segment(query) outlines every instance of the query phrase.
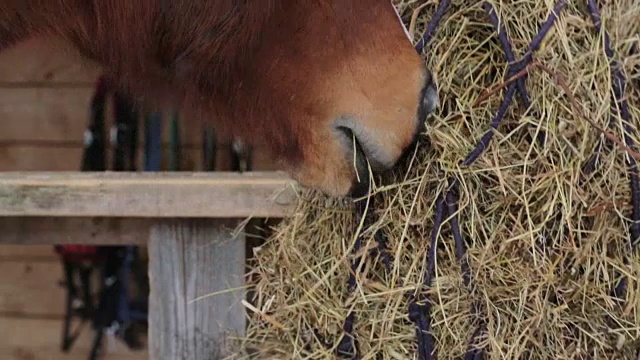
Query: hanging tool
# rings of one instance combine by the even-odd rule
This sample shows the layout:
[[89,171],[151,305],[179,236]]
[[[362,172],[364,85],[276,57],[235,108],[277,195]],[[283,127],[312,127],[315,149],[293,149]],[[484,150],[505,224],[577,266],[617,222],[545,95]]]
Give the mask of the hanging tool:
[[[66,306],[63,327],[62,352],[68,352],[79,335],[82,328],[86,322],[92,320],[96,309],[94,302],[96,296],[91,291],[92,286],[91,277],[92,273],[97,270],[102,258],[97,246],[69,245],[58,245],[53,248],[61,259],[65,279],[62,284],[66,289]],[[84,151],[81,163],[81,171],[106,171],[105,130],[105,118],[104,113],[107,96],[107,85],[105,77],[100,77],[97,82],[95,91],[91,101],[89,122],[84,133]],[[77,316],[81,322],[74,334],[71,333],[71,322]]]
[[233,171],[243,172],[252,171],[252,147],[243,140],[237,137],[233,139],[231,146],[232,160],[232,167]]

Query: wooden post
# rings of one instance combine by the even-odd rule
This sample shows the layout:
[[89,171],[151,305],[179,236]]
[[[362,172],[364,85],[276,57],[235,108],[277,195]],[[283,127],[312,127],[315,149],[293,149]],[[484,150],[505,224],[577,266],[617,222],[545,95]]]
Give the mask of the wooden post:
[[234,338],[245,337],[246,313],[242,301],[245,297],[245,239],[243,235],[231,236],[237,225],[248,218],[280,218],[290,216],[295,207],[295,182],[280,173],[267,172],[227,173],[198,173],[46,172],[0,173],[0,244],[141,244],[148,241],[150,286],[149,309],[149,357],[153,360],[217,360],[232,354],[235,349],[228,350]]
[[163,220],[151,226],[149,245],[150,296],[149,301],[149,352],[151,360],[201,360],[220,359],[228,355],[229,337],[244,336],[246,319],[241,301],[245,295],[245,243],[243,234],[233,237],[232,232],[237,222],[218,219],[195,219]]

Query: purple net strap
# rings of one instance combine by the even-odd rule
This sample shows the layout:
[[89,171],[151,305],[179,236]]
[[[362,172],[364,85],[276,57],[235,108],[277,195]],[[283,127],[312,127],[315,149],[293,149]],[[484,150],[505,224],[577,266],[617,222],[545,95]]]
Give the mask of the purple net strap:
[[[419,359],[433,359],[434,353],[433,337],[430,331],[430,305],[427,297],[422,292],[418,292],[417,296],[413,296],[409,304],[408,314],[409,320],[415,324]],[[425,286],[429,286],[435,273],[435,257],[437,245],[437,238],[446,212],[445,203],[445,197],[443,196],[437,200],[435,213],[434,226],[432,230],[430,249],[428,253],[425,257],[425,262],[427,266],[424,282]],[[434,15],[427,25],[422,37],[415,46],[416,51],[420,54],[422,54],[426,45],[432,40],[433,33],[439,24],[440,21],[450,6],[450,0],[443,0],[439,4]]]
[[[344,334],[336,350],[338,356],[342,358],[354,359],[358,359],[356,339],[353,334],[355,315],[353,311],[350,311],[347,316],[343,324],[343,330]],[[348,291],[351,295],[355,289],[356,285],[356,275],[358,271],[358,265],[361,261],[361,257],[356,257],[351,264],[351,270],[348,279]],[[359,224],[363,216],[367,217],[366,211],[367,203],[367,197],[366,199],[355,201],[355,208],[357,216],[358,214],[356,223]],[[362,234],[359,234],[356,239],[352,253],[356,254],[360,252],[362,247]],[[369,201],[370,207],[373,203],[373,201]]]
[[[530,44],[527,52],[521,61],[516,61],[513,51],[505,30],[501,25],[493,7],[490,3],[484,1],[483,7],[487,13],[492,24],[497,32],[498,38],[504,50],[506,59],[510,65],[506,78],[513,76],[525,68],[531,63],[534,51],[538,49],[542,41],[555,22],[557,14],[560,13],[566,4],[566,1],[559,1],[555,6],[553,12],[543,25],[539,33],[534,38]],[[525,81],[529,75],[525,74],[515,81],[518,94],[523,106],[527,111],[531,111],[531,103]],[[542,130],[538,135],[538,141],[542,144],[547,136]]]
[[[409,303],[409,319],[416,324],[416,336],[418,344],[418,351],[419,359],[433,359],[434,355],[434,343],[432,334],[430,332],[430,306],[428,297],[420,291],[415,298]],[[437,238],[445,215],[446,215],[445,199],[442,195],[437,201],[436,206],[434,224],[431,234],[431,239],[430,248],[425,257],[425,261],[427,268],[423,282],[426,287],[430,286],[435,273],[435,263],[437,244]]]
[[[517,63],[505,30],[501,25],[493,7],[490,3],[484,2],[483,7],[487,13],[492,24],[497,32],[498,38],[502,46],[505,53],[505,57],[509,64],[510,64],[507,79],[526,67],[518,63]],[[531,104],[528,92],[525,83],[525,76],[518,78],[516,81],[518,93],[525,108],[529,108]]]
[[[435,263],[437,243],[437,235],[442,224],[442,218],[445,213],[449,215],[456,248],[456,255],[461,264],[463,279],[466,286],[471,287],[471,278],[469,268],[465,256],[465,242],[462,236],[457,216],[457,179],[449,179],[450,187],[438,201],[436,208],[431,240],[431,246],[426,259],[427,268],[423,285],[429,287],[435,272]],[[508,73],[509,77],[520,71],[530,64],[533,54],[555,22],[557,15],[566,5],[566,1],[558,1],[553,11],[529,46],[529,51],[521,61],[517,63],[505,31],[500,26],[494,9],[490,3],[484,1],[483,6],[496,30],[508,61],[512,64]],[[463,167],[470,165],[482,154],[489,144],[494,134],[494,130],[500,125],[517,91],[524,106],[528,109],[531,104],[523,77],[507,86],[502,103],[491,123],[491,128],[482,137],[480,141],[462,162]],[[416,324],[419,360],[434,359],[433,338],[429,331],[430,326],[429,301],[427,296],[419,292],[419,304],[415,299],[409,304],[410,319]],[[470,344],[464,359],[479,359],[484,357],[482,349],[478,349]],[[443,1],[438,8],[436,16],[426,29],[432,32],[436,27],[433,20],[439,20],[450,3]],[[477,328],[472,337],[473,344],[484,330],[484,324],[482,320],[478,320]],[[479,302],[473,301],[473,312],[479,319],[482,311]],[[422,50],[431,36],[429,31],[417,48]]]
[[[458,183],[455,178],[450,179],[451,186],[446,196],[447,209],[447,213],[450,218],[449,222],[452,230],[456,251],[456,258],[460,263],[464,285],[472,292],[472,287],[471,274],[466,256],[466,245],[461,232],[458,220]],[[472,335],[464,360],[472,360],[481,359],[485,356],[482,349],[477,347],[477,340],[481,334],[485,331],[486,325],[482,315],[483,312],[482,305],[475,297],[472,303],[472,312],[474,319],[476,329]]]
[[[626,79],[621,69],[621,65],[614,58],[614,53],[611,47],[610,40],[608,33],[602,29],[600,12],[595,0],[588,0],[588,6],[592,20],[598,32],[603,33],[605,53],[611,64],[612,88],[612,97],[613,103],[611,107],[612,121],[617,117],[622,121],[624,132],[624,141],[630,149],[635,150],[636,147],[631,136],[633,132],[638,131],[630,123],[631,117],[627,100],[624,96],[626,85]],[[631,217],[629,245],[632,253],[635,253],[640,239],[640,186],[637,162],[633,157],[626,155],[630,183],[632,211]],[[626,288],[627,279],[625,276],[612,292],[616,298],[622,298],[624,292]],[[628,257],[624,259],[628,266],[629,262]]]
[[[557,2],[554,9],[537,34],[529,46],[529,50],[521,61],[516,62],[509,40],[504,29],[500,26],[500,22],[492,5],[487,2],[483,2],[483,7],[488,14],[489,18],[497,33],[505,53],[505,57],[512,65],[506,76],[510,77],[530,65],[533,57],[533,51],[538,49],[542,41],[557,19],[557,14],[566,6],[566,1],[562,0]],[[480,142],[476,147],[466,158],[462,164],[465,166],[472,164],[485,150],[494,135],[494,131],[500,124],[512,102],[514,95],[517,89],[526,109],[532,106],[525,85],[525,75],[509,85],[506,91],[505,96],[491,124],[492,128],[483,135]]]
[[456,250],[456,258],[460,263],[463,279],[464,286],[471,287],[471,275],[468,263],[466,257],[466,245],[461,233],[459,225],[457,212],[458,210],[458,183],[454,178],[449,181],[452,185],[446,196],[447,208],[447,214],[451,217],[450,221]]
[[[343,324],[344,335],[341,340],[336,350],[338,356],[344,358],[357,359],[357,345],[353,333],[355,318],[354,314],[351,310],[348,314]],[[422,37],[418,42],[416,46],[416,50],[419,54],[423,52],[424,44],[428,43],[436,27],[449,5],[450,0],[443,0],[439,5],[436,13],[428,25]],[[373,235],[378,244],[375,250],[381,257],[387,271],[391,270],[391,259],[389,254],[386,250],[386,239],[381,230],[377,230]],[[366,214],[364,209],[366,201],[362,200],[356,203],[356,213],[360,216],[359,220],[365,215],[365,226],[369,223],[375,221],[374,215],[370,213]],[[348,279],[348,290],[351,294],[355,288],[356,282],[355,277],[360,259],[354,259],[351,265],[351,272]],[[362,246],[362,237],[358,236],[354,245],[353,253],[359,253]],[[373,207],[373,199],[370,198],[369,206]],[[423,320],[428,329],[428,320]]]
[[420,40],[416,43],[415,48],[418,53],[422,54],[426,45],[431,39],[436,28],[438,26],[441,19],[446,12],[450,4],[451,0],[442,0],[439,4],[433,17],[427,26]]
[[[358,359],[357,342],[353,333],[355,318],[354,312],[350,310],[343,324],[343,329],[344,335],[337,347],[336,352],[339,357],[351,359]],[[378,219],[371,210],[367,211],[367,199],[369,209],[374,208],[374,197],[360,194],[356,197],[365,196],[364,198],[355,202],[355,211],[357,215],[356,225],[363,221],[363,228],[367,228],[373,225]],[[374,238],[378,244],[368,255],[372,257],[378,254],[382,257],[383,263],[388,272],[391,268],[391,260],[386,247],[386,238],[379,228],[374,234]],[[351,264],[351,269],[348,280],[348,291],[351,295],[355,289],[356,285],[356,275],[358,271],[358,266],[361,261],[361,257],[356,257]],[[363,236],[362,233],[358,235],[354,244],[353,254],[360,253],[363,245]]]
[[[435,275],[435,266],[437,239],[444,217],[448,215],[456,247],[456,256],[460,263],[464,284],[468,287],[472,286],[471,275],[465,255],[465,242],[461,232],[457,214],[458,206],[458,180],[450,177],[449,182],[450,186],[439,198],[436,205],[434,224],[431,235],[431,246],[425,257],[426,268],[423,285],[429,287]],[[510,64],[506,77],[510,77],[530,65],[533,58],[533,52],[538,49],[542,41],[555,22],[558,15],[566,5],[566,1],[561,0],[556,3],[552,12],[532,41],[526,54],[521,60],[516,61],[508,38],[491,4],[484,1],[483,6],[496,30],[507,60]],[[526,75],[507,86],[502,103],[491,123],[491,128],[482,137],[475,147],[462,162],[463,166],[471,165],[486,149],[510,106],[516,93],[527,110],[531,109],[531,102],[526,87]],[[409,303],[409,319],[415,323],[419,359],[434,359],[434,341],[430,331],[430,309],[429,298],[421,291]],[[629,122],[630,115],[628,105],[623,96],[625,85],[625,80],[617,62],[612,60],[613,90],[615,100],[620,106],[619,114],[624,122],[625,141],[630,148],[635,148],[630,133],[635,131]],[[640,241],[640,188],[637,165],[634,159],[628,156],[628,161],[632,193],[633,208],[630,245],[634,250]],[[482,349],[475,348],[473,344],[484,330],[485,325],[480,315],[482,311],[481,304],[475,300],[472,305],[474,315],[478,319],[471,343],[465,356],[465,360],[480,359],[484,356]],[[416,50],[421,54],[450,4],[450,0],[443,0],[438,6],[433,18],[428,24],[422,37],[416,45]],[[338,347],[338,352],[342,357],[357,358],[354,341],[352,336],[354,315],[351,311],[344,323],[345,336]],[[386,239],[379,230],[374,235],[378,243],[378,253],[382,253],[382,257],[387,269],[390,269],[390,259],[385,250]],[[596,27],[601,31],[599,11],[593,0],[589,0],[589,8]],[[352,265],[352,270],[348,282],[350,292],[355,286],[355,276],[359,259],[355,259]],[[613,59],[613,52],[610,47],[608,36],[605,32],[605,50],[609,58]],[[354,252],[360,252],[362,240],[359,236],[354,247]],[[618,288],[624,287],[627,279],[623,279]],[[618,113],[617,108],[613,107],[612,113]],[[538,140],[543,140],[545,134],[541,134]],[[364,214],[361,209],[358,214]]]

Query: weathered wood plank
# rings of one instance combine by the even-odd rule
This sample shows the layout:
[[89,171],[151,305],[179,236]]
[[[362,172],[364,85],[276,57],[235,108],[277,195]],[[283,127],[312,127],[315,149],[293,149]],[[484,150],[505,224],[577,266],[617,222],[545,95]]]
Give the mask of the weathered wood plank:
[[152,223],[152,219],[138,218],[115,218],[67,217],[63,218],[49,217],[0,217],[0,244],[27,245],[47,245],[70,244],[99,245],[142,245],[147,243],[149,234],[149,228]]
[[[85,326],[69,353],[63,353],[60,349],[61,336],[63,323],[61,319],[0,317],[0,359],[5,360],[88,360],[94,332],[93,334],[89,326]],[[132,351],[126,348],[123,343],[116,340],[114,348],[109,350],[100,360],[144,360],[149,359],[148,351],[144,350],[138,351]]]
[[1,123],[0,141],[13,140],[65,141],[72,140],[82,141],[89,115],[90,103],[94,90],[91,86],[82,88],[63,88],[59,89],[47,88],[36,88],[0,89],[0,115]]
[[244,297],[245,247],[243,235],[234,236],[229,232],[235,225],[234,221],[214,220],[189,220],[163,222],[152,227],[149,244],[150,293],[149,306],[149,350],[152,360],[190,359],[194,360],[219,359],[229,355],[229,337],[245,336],[245,314],[241,301]]
[[0,172],[11,171],[31,172],[34,171],[77,171],[81,163],[83,152],[81,148],[36,147],[0,147]]
[[[74,144],[40,144],[36,143],[24,145],[16,145],[4,146],[3,141],[0,141],[0,172],[9,171],[77,171],[82,158],[84,149],[80,143]],[[200,146],[190,145],[181,149],[181,171],[202,171],[202,151]],[[256,151],[252,159],[254,171],[276,171],[277,167],[274,161],[266,152]],[[232,171],[230,144],[221,144],[219,149],[216,153],[216,171]],[[162,150],[162,169],[168,169],[170,148],[167,143]],[[137,152],[138,168],[143,169],[143,150],[141,147]],[[3,128],[0,124],[0,132]],[[111,155],[107,160],[111,161]]]
[[40,36],[3,50],[0,54],[0,86],[10,84],[17,85],[26,83],[30,86],[40,83],[44,86],[54,86],[58,84],[90,84],[99,76],[100,67],[96,64],[83,58],[80,54],[59,38],[51,36]]
[[202,173],[170,172],[151,173],[139,172],[124,173],[120,172],[45,172],[39,173],[9,172],[0,174],[0,216],[106,217],[198,218],[233,218],[260,217],[275,218],[288,216],[295,198],[294,183],[286,174],[276,172],[249,172],[241,174],[230,172],[206,172]]
[[63,317],[65,312],[65,289],[59,286],[59,281],[64,279],[61,262],[55,261],[11,261],[11,259],[1,259],[0,264],[0,317],[10,315],[16,317]]
[[[52,246],[50,245],[30,245],[8,244],[2,244],[2,240],[0,240],[0,261],[48,261],[55,262],[57,261],[57,257]],[[0,229],[2,229],[2,222],[8,218],[0,218]],[[34,220],[33,218],[29,218],[27,219]]]

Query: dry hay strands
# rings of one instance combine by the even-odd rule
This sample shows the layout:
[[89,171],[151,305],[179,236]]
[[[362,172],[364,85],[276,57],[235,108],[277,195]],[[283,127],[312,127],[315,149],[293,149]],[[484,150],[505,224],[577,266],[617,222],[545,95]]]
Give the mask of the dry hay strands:
[[[494,133],[511,103],[516,90],[525,108],[530,109],[531,103],[525,84],[526,75],[536,68],[540,68],[549,74],[568,96],[575,111],[595,128],[606,138],[626,152],[631,186],[632,218],[630,228],[630,250],[633,255],[640,240],[640,190],[637,165],[636,161],[640,161],[640,154],[636,151],[630,134],[636,130],[631,124],[627,99],[623,97],[625,85],[625,78],[617,61],[614,60],[608,35],[601,27],[599,12],[594,0],[588,0],[589,9],[595,26],[604,38],[606,54],[612,63],[613,93],[617,107],[612,106],[611,112],[618,115],[624,123],[624,140],[628,145],[617,139],[612,132],[601,128],[582,113],[570,90],[560,75],[552,71],[546,66],[538,62],[532,63],[533,54],[540,45],[546,34],[553,25],[558,15],[566,5],[566,0],[557,2],[551,14],[531,43],[527,52],[523,59],[516,62],[505,30],[501,27],[500,22],[490,2],[483,2],[483,6],[487,12],[497,32],[508,62],[512,64],[508,73],[509,79],[499,86],[488,91],[476,101],[476,105],[481,104],[494,93],[507,86],[506,93],[498,111],[491,124],[492,129],[486,132],[479,143],[467,156],[462,163],[463,166],[471,165],[483,152],[488,146]],[[458,258],[461,263],[465,286],[470,286],[470,276],[467,264],[464,260],[464,241],[461,234],[456,213],[458,179],[449,179],[450,188],[437,202],[429,255],[426,260],[427,264],[424,286],[429,288],[435,273],[436,243],[437,235],[445,217],[449,215]],[[434,342],[429,327],[430,323],[428,298],[422,295],[419,306],[415,301],[411,304],[410,317],[416,324],[419,347],[419,359],[434,359]],[[623,277],[619,284],[612,292],[612,296],[618,299],[622,296],[627,278]],[[469,349],[464,359],[474,359],[483,357],[481,349]],[[478,323],[473,342],[483,327],[482,319],[478,319]],[[479,307],[475,302],[473,312],[478,317]],[[544,142],[544,134],[540,133],[539,141]],[[625,264],[630,265],[627,256]],[[448,206],[444,205],[446,199]]]
[[[364,257],[363,250],[363,236],[362,229],[371,227],[377,220],[375,213],[369,210],[374,207],[374,198],[371,193],[372,178],[370,169],[367,165],[368,171],[364,174],[359,174],[359,181],[355,186],[353,191],[357,228],[355,229],[356,237],[352,252],[354,257],[352,261],[348,281],[347,291],[350,295],[356,290],[356,277],[363,264]],[[357,359],[357,341],[353,334],[355,319],[355,312],[349,311],[343,323],[343,335],[336,349],[337,356],[344,358]],[[377,244],[375,248],[367,252],[369,256],[381,255],[387,272],[391,269],[391,260],[386,248],[386,239],[380,228],[374,230],[374,239]],[[360,145],[351,132],[354,144],[359,149],[353,153],[364,154]]]
[[[526,108],[530,108],[531,102],[524,81],[528,72],[536,66],[532,64],[533,54],[538,48],[556,20],[557,16],[566,5],[566,1],[562,0],[557,2],[552,12],[530,44],[525,57],[520,61],[516,62],[506,31],[502,27],[493,7],[490,2],[483,2],[483,6],[497,32],[507,60],[511,64],[507,77],[511,79],[501,87],[507,87],[503,100],[491,123],[491,129],[484,133],[480,141],[462,162],[462,166],[470,166],[481,155],[488,146],[496,130],[500,125],[517,92]],[[465,286],[471,288],[471,277],[468,265],[464,257],[465,251],[465,241],[462,236],[457,216],[458,190],[458,180],[453,177],[448,180],[449,188],[439,199],[436,206],[434,224],[432,229],[430,250],[425,261],[427,263],[423,286],[429,288],[435,275],[435,265],[438,234],[443,223],[444,216],[449,216],[455,243],[457,259],[460,263]],[[428,296],[421,293],[418,297],[413,299],[410,305],[410,319],[415,323],[419,357],[420,360],[429,360],[435,358],[434,340],[430,332],[430,309]],[[472,312],[474,315],[476,328],[465,356],[465,360],[481,359],[484,355],[482,348],[478,347],[478,340],[484,330],[484,320],[482,319],[480,303],[474,300]],[[492,89],[485,97],[494,92]],[[477,102],[484,101],[482,96]],[[539,137],[539,141],[545,140]]]
[[[633,251],[640,238],[640,191],[638,187],[638,176],[636,160],[640,160],[640,155],[633,148],[633,142],[629,133],[635,130],[630,126],[628,106],[622,96],[624,89],[624,76],[613,60],[614,96],[621,107],[620,114],[625,123],[625,142],[632,146],[625,145],[609,131],[602,129],[579,111],[579,106],[561,77],[538,62],[532,63],[533,55],[555,22],[558,15],[566,5],[566,1],[562,0],[557,2],[548,18],[530,44],[527,52],[523,59],[516,61],[510,42],[490,2],[483,2],[483,6],[497,32],[507,60],[511,64],[508,74],[509,79],[499,86],[487,92],[476,101],[476,105],[481,104],[494,93],[507,86],[503,101],[491,124],[492,129],[486,132],[477,145],[462,162],[462,166],[469,166],[479,157],[488,146],[494,134],[494,130],[498,128],[511,103],[516,92],[526,109],[531,109],[531,102],[525,83],[527,74],[538,66],[551,75],[570,98],[572,105],[580,115],[607,138],[627,152],[631,182],[633,211],[631,229],[631,245]],[[457,179],[451,177],[449,189],[438,199],[435,211],[434,225],[432,230],[430,250],[425,261],[427,263],[423,286],[430,287],[435,274],[435,263],[437,244],[437,237],[445,216],[449,216],[455,243],[457,257],[460,262],[464,284],[469,287],[471,282],[468,266],[464,258],[464,244],[457,217]],[[410,304],[409,317],[416,325],[416,336],[418,344],[419,359],[432,359],[434,355],[434,341],[430,331],[430,309],[427,296],[420,294]],[[450,1],[443,1],[439,5],[432,21],[428,24],[427,29],[416,47],[421,53],[430,39],[439,19],[445,14]],[[589,8],[598,31],[602,31],[600,26],[598,9],[593,0],[589,0]],[[464,359],[474,359],[483,357],[482,350],[470,347]],[[610,48],[608,35],[604,32],[607,57],[613,59],[613,53]],[[480,335],[484,323],[479,318],[473,341]],[[612,295],[619,297],[624,286],[626,278],[623,279]],[[480,310],[478,303],[474,302],[474,313],[478,318]],[[544,143],[544,133],[540,132],[537,140]],[[353,324],[349,321],[350,329]]]
[[[635,350],[640,323],[626,317],[640,308],[631,303],[639,297],[629,290],[627,309],[612,309],[611,304],[622,298],[626,279],[637,289],[637,261],[628,250],[637,248],[639,219],[637,157],[632,132],[637,132],[629,114],[624,76],[610,50],[605,51],[611,64],[610,75],[601,62],[596,32],[588,24],[591,17],[608,50],[608,36],[599,26],[596,3],[583,0],[584,11],[575,2],[557,1],[549,15],[547,5],[525,1],[515,5],[494,5],[487,1],[466,8],[465,2],[440,1],[416,48],[423,52],[433,39],[447,38],[434,46],[435,61],[447,65],[447,85],[459,104],[451,119],[462,119],[447,132],[434,128],[435,153],[416,167],[422,180],[396,186],[399,192],[415,194],[416,211],[385,195],[380,203],[368,195],[355,203],[355,212],[331,209],[314,212],[315,204],[302,206],[295,219],[286,222],[280,235],[260,260],[259,300],[254,312],[270,319],[256,317],[250,332],[267,343],[264,348],[285,358],[382,358],[386,359],[483,358],[574,359]],[[507,128],[515,116],[521,120],[522,141],[492,140],[499,127]],[[628,197],[620,194],[621,173],[629,174],[632,214],[629,220],[616,210]],[[508,65],[499,85],[486,86],[483,61],[495,74],[503,57]],[[566,135],[561,125],[571,120],[590,124],[579,136]],[[611,121],[602,127],[586,109],[602,104]],[[474,127],[482,129],[477,142],[468,144],[472,151],[456,152]],[[385,278],[374,258],[377,253],[393,275]],[[614,145],[625,153],[626,164],[617,164],[613,150]],[[523,54],[518,61],[511,45],[525,40]],[[559,124],[533,129],[535,120],[551,119]],[[611,105],[601,103],[609,90],[608,77],[612,78]],[[415,235],[397,230],[420,222]],[[487,25],[471,19],[480,13],[489,16]],[[572,94],[567,78],[584,91]],[[611,345],[610,338],[621,337],[623,345]],[[630,224],[630,242],[621,225]],[[531,19],[510,14],[532,12]],[[554,37],[544,35],[559,23]],[[435,33],[441,18],[444,35]],[[399,275],[403,285],[387,280]],[[492,30],[496,45],[485,38]],[[369,280],[375,266],[379,279]],[[444,177],[432,168],[446,168]],[[426,188],[433,199],[419,194]],[[623,141],[614,135],[623,128]],[[511,110],[517,100],[522,111]],[[593,68],[571,68],[575,64]],[[506,28],[517,32],[509,37]],[[534,130],[539,136],[527,137]],[[412,30],[417,20],[414,11]],[[505,149],[497,155],[496,147]]]
[[[429,43],[433,36],[434,32],[438,26],[442,18],[445,14],[451,4],[451,0],[441,0],[432,18],[429,22],[420,40],[416,43],[415,47],[419,54],[423,54],[425,46]],[[415,28],[415,17],[414,17],[410,26],[410,28]],[[417,15],[417,12],[423,7],[419,7],[413,15]]]
[[[628,102],[624,95],[626,86],[626,78],[621,70],[621,66],[617,60],[615,60],[608,33],[602,28],[600,12],[595,0],[588,0],[588,5],[594,25],[603,38],[604,42],[605,53],[610,61],[611,73],[613,80],[612,89],[614,100],[611,108],[612,120],[617,118],[621,122],[624,133],[624,141],[627,145],[619,141],[608,131],[601,130],[607,139],[613,142],[627,152],[627,162],[630,181],[632,210],[629,245],[632,254],[636,252],[638,243],[640,242],[640,186],[637,161],[640,161],[640,155],[636,151],[634,142],[630,134],[638,131],[631,123],[631,117]],[[627,278],[623,277],[619,284],[613,291],[614,298],[621,298],[626,287]],[[625,257],[625,263],[629,266],[629,257]],[[572,104],[577,107],[577,102],[572,98]],[[570,93],[566,87],[565,91],[569,97]],[[640,349],[638,349],[638,357],[640,357]],[[580,111],[579,113],[586,119],[587,119]],[[610,127],[614,123],[610,121]]]

